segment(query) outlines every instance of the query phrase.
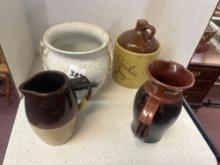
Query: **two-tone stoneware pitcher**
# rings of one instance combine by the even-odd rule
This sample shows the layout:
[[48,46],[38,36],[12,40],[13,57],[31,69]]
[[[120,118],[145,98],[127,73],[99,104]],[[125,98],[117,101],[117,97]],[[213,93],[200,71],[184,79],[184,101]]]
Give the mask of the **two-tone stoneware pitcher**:
[[[57,71],[44,71],[37,74],[20,85],[19,90],[24,94],[25,98],[25,109],[27,118],[32,128],[37,135],[45,142],[51,145],[59,145],[64,143],[68,141],[72,136],[74,132],[75,125],[79,110],[80,111],[91,96],[92,92],[92,88],[98,84],[89,82],[87,78],[83,76],[76,79],[69,79],[64,73]],[[75,92],[77,90],[82,90],[86,88],[88,92],[86,96],[78,103],[77,98]]]

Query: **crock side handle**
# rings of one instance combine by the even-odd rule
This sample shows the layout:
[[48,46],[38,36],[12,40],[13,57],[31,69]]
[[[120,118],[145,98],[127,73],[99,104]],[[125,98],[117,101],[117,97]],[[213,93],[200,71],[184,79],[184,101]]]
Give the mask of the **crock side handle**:
[[113,41],[111,38],[109,39],[108,48],[107,49],[110,63],[109,67],[110,65],[109,69],[109,73],[112,69],[112,65],[113,57]]
[[46,47],[45,43],[42,41],[40,41],[40,53],[43,65],[43,66],[45,70],[49,70],[45,62],[45,55],[48,54],[48,49]]
[[149,96],[149,97],[144,106],[140,114],[139,118],[139,122],[141,122],[141,123],[146,125],[149,126],[152,124],[154,117],[157,111],[159,106],[160,106],[160,101],[154,97],[153,96]]

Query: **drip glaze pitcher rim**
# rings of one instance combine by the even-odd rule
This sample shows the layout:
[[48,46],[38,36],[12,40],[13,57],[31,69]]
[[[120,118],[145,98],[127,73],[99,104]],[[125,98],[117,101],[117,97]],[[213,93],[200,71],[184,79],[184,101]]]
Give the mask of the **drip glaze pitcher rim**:
[[[194,85],[195,81],[193,73],[188,69],[186,68],[182,65],[178,63],[171,60],[170,61],[158,59],[155,60],[154,60],[148,65],[147,65],[145,69],[146,69],[147,76],[149,77],[149,80],[155,83],[168,89],[172,91],[182,91],[191,87]],[[157,79],[152,73],[152,69],[153,65],[157,65],[155,64],[165,65],[169,65],[170,67],[174,67],[179,69],[180,71],[181,69],[184,74],[186,74],[184,75],[190,79],[185,81],[189,81],[184,85],[179,86],[177,85],[171,85],[167,83],[165,83]],[[184,76],[179,76],[179,78],[183,77]]]

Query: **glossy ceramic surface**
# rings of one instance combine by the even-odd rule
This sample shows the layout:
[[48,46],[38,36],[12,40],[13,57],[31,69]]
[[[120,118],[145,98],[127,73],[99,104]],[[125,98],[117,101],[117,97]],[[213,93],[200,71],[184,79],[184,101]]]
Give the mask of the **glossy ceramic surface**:
[[[108,34],[104,30],[97,26],[91,24],[79,22],[69,22],[56,25],[47,30],[44,35],[41,44],[41,53],[45,70],[57,70],[62,72],[68,74],[71,65],[75,66],[85,71],[85,76],[92,82],[96,81],[99,85],[95,90],[94,88],[93,94],[95,94],[105,81],[107,76],[111,69],[111,60],[110,53],[108,49],[108,45],[109,39]],[[64,43],[60,43],[54,44],[55,41],[60,41],[67,42],[70,40],[74,44],[68,45],[64,48],[60,46]],[[90,45],[91,47],[87,49],[85,43],[94,44],[93,40],[98,44]],[[82,38],[81,45],[79,42],[78,38]]]
[[139,19],[138,21],[137,19],[136,27],[121,34],[118,38],[118,42],[121,47],[132,52],[141,53],[152,53],[156,51],[159,47],[159,43],[157,41],[154,36],[157,30],[144,19]]
[[[36,134],[44,141],[49,144],[53,145],[57,145],[62,144],[68,141],[72,136],[74,132],[75,124],[79,109],[81,110],[86,101],[90,98],[92,90],[92,84],[84,77],[77,79],[70,80],[64,73],[56,71],[45,71],[37,74],[31,78],[20,85],[19,90],[24,94],[25,98],[25,108],[27,117],[30,124]],[[88,94],[84,98],[78,105],[77,98],[75,94],[75,90],[81,90],[83,89],[88,89]]]
[[113,77],[116,82],[123,86],[130,88],[139,88],[147,79],[145,72],[145,66],[154,59],[156,58],[160,51],[160,47],[158,41],[154,38],[155,32],[156,34],[156,29],[145,20],[143,19],[139,19],[136,24],[136,27],[121,34],[118,38],[116,42],[114,53],[113,64]]
[[147,79],[147,77],[145,71],[145,66],[149,64],[151,61],[157,57],[160,51],[160,46],[155,52],[151,53],[145,53],[147,54],[141,53],[137,53],[129,51],[120,46],[118,42],[116,42],[113,61],[113,71],[112,76],[113,74],[113,79],[119,84],[126,87],[131,88],[139,88]]
[[134,102],[133,116],[133,120],[131,126],[133,133],[138,137],[145,142],[150,142],[150,143],[159,141],[162,137],[164,133],[173,123],[177,118],[180,113],[182,106],[182,91],[189,88],[193,86],[195,80],[193,75],[190,71],[186,69],[181,65],[177,63],[170,61],[159,60],[155,60],[150,63],[146,69],[147,74],[149,78],[137,92]]

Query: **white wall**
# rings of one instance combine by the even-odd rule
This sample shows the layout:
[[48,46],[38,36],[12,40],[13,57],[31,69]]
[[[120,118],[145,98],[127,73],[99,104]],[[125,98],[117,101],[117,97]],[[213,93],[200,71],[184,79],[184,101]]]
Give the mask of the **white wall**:
[[43,0],[36,1],[27,0],[27,12],[30,25],[34,40],[35,50],[38,50],[39,44],[44,32],[48,27],[57,23],[68,21],[82,21],[96,24],[106,29],[113,39],[114,41],[117,35],[126,30],[134,27],[137,19],[140,18],[147,18],[151,24],[155,25],[157,32],[157,37],[162,46],[161,58],[171,59],[179,62],[185,65],[188,63],[199,40],[218,1],[219,0],[211,0],[207,1],[203,0],[168,0],[164,1],[158,0],[140,0],[136,1],[132,0],[113,0],[109,1],[99,0]]
[[23,81],[26,79],[29,72],[33,57],[34,57],[32,39],[30,32],[30,30],[27,23],[25,6],[25,2],[22,0],[3,0],[1,1],[0,2],[0,44],[1,44],[8,63],[14,79],[17,86]]
[[151,0],[140,0],[136,1],[132,0],[113,0],[109,1],[105,0],[62,0],[45,0],[35,1],[27,0],[28,17],[32,33],[34,37],[34,43],[37,50],[39,47],[39,42],[42,38],[44,31],[50,26],[61,22],[70,21],[78,21],[87,22],[99,25],[109,32],[112,38],[119,34],[123,31],[134,27],[137,19],[146,16],[147,6],[151,5]]
[[185,65],[187,65],[206,27],[207,26],[215,8],[219,0],[184,0],[186,1],[180,0],[166,0],[166,4],[161,5],[160,18],[156,18],[153,20],[158,20],[158,36],[162,45],[161,57],[171,59],[179,62]]
[[113,0],[109,1],[99,0],[37,0],[2,0],[0,3],[0,43],[1,43],[14,78],[16,85],[19,85],[27,76],[33,59],[32,36],[36,53],[38,51],[39,43],[46,29],[56,23],[68,21],[82,21],[96,24],[107,30],[114,41],[120,33],[135,26],[136,20],[139,18],[147,18],[151,24],[155,25],[157,32],[157,37],[162,46],[161,57],[174,60],[186,65],[189,61],[196,46],[199,40],[218,1],[219,0],[211,0],[207,1],[203,0],[168,0],[164,1],[154,0],[140,0],[136,1],[130,0]]

